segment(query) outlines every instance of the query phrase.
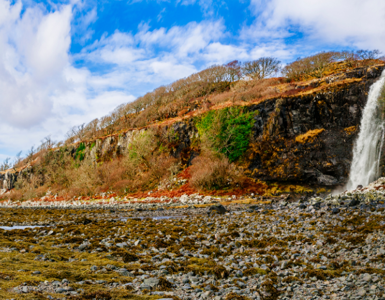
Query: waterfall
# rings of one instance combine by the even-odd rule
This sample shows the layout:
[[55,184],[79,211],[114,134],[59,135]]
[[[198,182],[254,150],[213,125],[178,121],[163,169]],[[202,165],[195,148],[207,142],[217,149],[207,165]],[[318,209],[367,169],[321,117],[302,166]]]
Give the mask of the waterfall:
[[385,70],[384,70],[379,80],[374,83],[370,88],[367,102],[363,112],[360,127],[360,132],[353,148],[353,159],[350,171],[349,180],[347,186],[347,190],[353,190],[359,185],[365,186],[379,178],[379,166],[382,146],[384,141],[384,123],[380,115],[378,104],[378,99],[385,82]]

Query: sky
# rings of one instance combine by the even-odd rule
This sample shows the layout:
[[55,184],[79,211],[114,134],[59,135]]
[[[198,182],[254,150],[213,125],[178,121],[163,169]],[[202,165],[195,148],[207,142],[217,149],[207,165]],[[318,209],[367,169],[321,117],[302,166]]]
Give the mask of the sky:
[[379,49],[385,55],[385,0],[379,0],[188,0],[64,0],[58,1],[0,0],[0,162],[7,157],[13,157],[21,150],[25,156],[31,146],[38,147],[46,135],[57,141],[64,139],[66,133],[73,126],[89,122],[107,114],[120,104],[130,102],[161,85],[165,85],[215,64],[223,64],[234,60],[248,61],[268,56],[277,57],[284,65],[296,59],[323,51],[336,50]]

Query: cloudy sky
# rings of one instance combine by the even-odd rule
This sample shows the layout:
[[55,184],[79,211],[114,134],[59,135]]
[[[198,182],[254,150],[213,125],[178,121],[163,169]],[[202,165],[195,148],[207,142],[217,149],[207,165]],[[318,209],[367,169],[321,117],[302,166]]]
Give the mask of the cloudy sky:
[[49,135],[55,140],[61,140],[70,127],[87,122],[107,114],[120,104],[131,101],[161,85],[170,83],[214,64],[222,64],[236,59],[242,61],[256,59],[263,56],[274,56],[285,62],[324,50],[359,49],[378,49],[385,53],[385,0],[156,0],[74,0],[66,1],[0,0],[0,163],[6,156],[13,156],[21,150],[25,152],[32,146],[38,146],[43,138]]

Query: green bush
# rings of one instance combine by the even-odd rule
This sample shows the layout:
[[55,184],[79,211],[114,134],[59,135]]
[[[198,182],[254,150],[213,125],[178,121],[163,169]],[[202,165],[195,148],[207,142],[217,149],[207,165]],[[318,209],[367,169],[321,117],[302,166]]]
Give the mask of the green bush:
[[84,151],[86,148],[85,144],[82,142],[77,149],[74,158],[75,156],[75,159],[79,158],[80,161],[84,160],[85,155],[85,151]]
[[207,143],[208,147],[227,156],[230,162],[235,161],[241,157],[247,149],[254,122],[253,118],[256,112],[246,112],[243,108],[235,107],[231,107],[220,110],[210,111],[198,120],[197,124],[197,128],[202,141]]

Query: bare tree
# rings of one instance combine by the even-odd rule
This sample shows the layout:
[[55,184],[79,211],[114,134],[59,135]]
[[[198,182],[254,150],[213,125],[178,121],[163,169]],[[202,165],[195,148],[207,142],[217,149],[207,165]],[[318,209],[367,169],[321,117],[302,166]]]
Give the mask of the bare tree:
[[233,60],[235,61],[230,62],[227,64],[225,66],[227,70],[227,81],[233,82],[238,80],[242,77],[241,66],[240,62],[237,60]]
[[92,138],[96,137],[96,135],[99,129],[99,119],[97,118],[87,124],[84,129],[88,138]]
[[357,56],[358,54],[359,59],[377,59],[379,56],[381,52],[380,51],[376,49],[377,50],[360,50],[356,51]]
[[21,158],[22,151],[21,151],[17,153],[12,165],[12,167],[16,172],[16,168],[19,167],[20,164],[23,160],[22,156]]
[[0,166],[0,171],[5,171],[11,168],[11,162],[10,164],[11,158],[7,157],[9,158],[6,158]]
[[340,59],[342,59],[346,62],[349,67],[352,67],[358,59],[359,59],[357,54],[353,51],[342,51],[340,54]]
[[321,52],[311,56],[303,58],[300,58],[293,62],[287,65],[282,69],[282,73],[288,78],[296,80],[302,80],[313,76],[318,78],[322,77],[326,69],[330,64],[339,60],[343,58],[339,52],[328,51],[330,52]]
[[244,75],[248,76],[254,79],[261,79],[269,77],[276,73],[280,70],[280,66],[281,62],[275,58],[271,57],[262,57],[260,59],[248,62],[245,62],[242,67],[242,71]]
[[46,136],[42,141],[41,139],[41,144],[38,148],[38,151],[46,150],[50,149],[54,146],[55,142],[55,141],[52,140],[50,136]]
[[[77,141],[81,141],[85,138],[87,131],[87,129],[85,123],[83,123],[83,124],[75,126],[72,127],[66,134],[66,139],[65,144],[69,144],[73,143]],[[54,144],[53,142],[52,146]]]
[[82,141],[84,138],[86,132],[85,129],[85,123],[82,124],[77,126],[76,131],[76,136],[79,141]]
[[35,148],[34,147],[33,145],[28,151],[27,154],[27,160],[30,161],[31,161],[33,157],[36,152]]

